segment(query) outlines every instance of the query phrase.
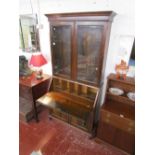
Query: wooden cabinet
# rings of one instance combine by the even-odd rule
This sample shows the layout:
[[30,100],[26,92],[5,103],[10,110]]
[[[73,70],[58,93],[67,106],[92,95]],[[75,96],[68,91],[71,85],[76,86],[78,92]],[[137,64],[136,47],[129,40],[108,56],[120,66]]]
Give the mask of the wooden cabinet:
[[49,92],[42,97],[37,100],[37,102],[49,107],[51,115],[61,119],[71,124],[87,131],[91,132],[93,128],[94,118],[96,107],[98,97],[99,85],[101,81],[101,72],[104,72],[104,65],[105,63],[109,40],[111,25],[115,13],[108,11],[106,12],[95,12],[75,13],[53,14],[47,14],[46,16],[48,17],[50,29],[50,40],[52,61],[53,75],[52,84]]
[[[135,84],[134,79],[129,77],[125,80],[116,79],[116,75],[115,74],[111,74],[108,78],[107,89],[106,93],[105,102],[102,107],[100,111],[100,116],[98,128],[97,133],[97,137],[103,140],[108,142],[113,145],[122,149],[131,154],[135,153],[134,152],[135,138],[135,102],[127,97],[128,92],[134,92],[135,90]],[[125,94],[118,96],[114,95],[109,92],[109,88],[118,88],[123,90]]]
[[25,77],[20,77],[19,80],[19,104],[20,120],[28,121],[32,119],[33,117],[38,121],[37,115],[37,111],[39,106],[39,104],[36,104],[35,101],[37,99],[46,93],[48,90],[50,82],[50,76],[45,74],[43,75],[43,79],[39,80],[38,81],[33,73],[32,75]]
[[47,14],[50,26],[51,46],[51,51],[53,66],[53,75],[58,76],[72,80],[92,85],[99,85],[101,80],[101,76],[102,68],[104,69],[103,63],[106,59],[107,50],[108,48],[109,38],[112,20],[115,14],[114,12],[109,11],[105,12],[97,12],[75,13],[53,14]]
[[97,87],[87,85],[77,82],[69,80],[68,80],[58,77],[53,76],[52,83],[50,90],[50,91],[43,96],[38,99],[37,102],[41,104],[50,108],[50,114],[60,119],[69,123],[86,131],[91,132],[93,125],[93,118],[99,90]]

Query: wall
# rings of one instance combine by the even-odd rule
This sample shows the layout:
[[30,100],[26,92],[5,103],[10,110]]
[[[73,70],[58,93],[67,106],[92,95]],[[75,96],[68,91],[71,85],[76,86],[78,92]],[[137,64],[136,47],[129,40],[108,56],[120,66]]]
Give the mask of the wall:
[[[105,83],[106,83],[106,78],[109,73],[114,72],[114,68],[115,64],[119,62],[122,58],[128,62],[130,55],[133,42],[134,38],[134,0],[84,0],[86,1],[80,0],[40,0],[39,2],[40,10],[38,10],[38,2],[37,0],[33,0],[33,12],[37,12],[36,13],[40,12],[40,21],[43,25],[43,29],[40,29],[40,39],[41,49],[44,54],[49,61],[51,60],[50,57],[49,35],[49,27],[47,19],[43,14],[50,13],[72,12],[79,12],[84,11],[82,12],[91,11],[101,11],[112,10],[116,12],[117,14],[115,18],[114,19],[112,26],[110,39],[108,52],[106,66],[105,73],[102,78],[104,82]],[[32,12],[31,8],[30,1],[22,0],[20,0],[20,8],[19,13],[22,14],[27,14]],[[45,69],[44,69],[46,73],[52,74],[50,65],[48,64]],[[101,102],[103,102],[104,94],[104,92],[102,96]],[[102,89],[104,90],[105,89],[105,85]]]

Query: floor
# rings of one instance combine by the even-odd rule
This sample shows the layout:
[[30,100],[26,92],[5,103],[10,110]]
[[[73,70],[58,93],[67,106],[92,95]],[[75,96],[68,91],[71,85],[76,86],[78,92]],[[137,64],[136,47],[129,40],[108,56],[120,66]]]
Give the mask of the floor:
[[126,155],[125,153],[104,143],[98,142],[97,142],[93,139],[89,140],[89,134],[66,123],[62,121],[55,119],[49,120],[48,117],[48,111],[44,109],[39,115],[40,122],[38,123],[37,123],[33,120],[28,123],[22,122],[19,123],[20,131],[19,137],[20,139],[19,149],[20,155],[29,155],[34,151],[41,150],[42,154],[45,155]]

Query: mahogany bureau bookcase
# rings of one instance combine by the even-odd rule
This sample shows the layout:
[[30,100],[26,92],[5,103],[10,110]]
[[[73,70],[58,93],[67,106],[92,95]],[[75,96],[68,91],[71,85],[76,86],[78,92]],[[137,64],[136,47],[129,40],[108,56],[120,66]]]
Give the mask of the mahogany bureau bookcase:
[[49,22],[50,32],[50,41],[52,62],[53,74],[52,83],[49,92],[45,95],[36,101],[51,108],[51,115],[58,118],[87,131],[91,132],[95,118],[95,113],[98,102],[98,96],[102,79],[101,78],[101,73],[104,73],[104,71],[109,41],[111,26],[115,13],[111,11],[107,11],[103,12],[92,12],[70,13],[50,14],[46,14]]
[[42,96],[43,95],[48,91],[50,80],[50,76],[46,74],[43,75],[43,79],[37,80],[34,74],[31,75],[26,77],[20,77],[19,80],[19,104],[20,120],[28,121],[34,117],[36,121],[38,121],[37,112],[39,105],[37,104],[36,106],[35,100]]

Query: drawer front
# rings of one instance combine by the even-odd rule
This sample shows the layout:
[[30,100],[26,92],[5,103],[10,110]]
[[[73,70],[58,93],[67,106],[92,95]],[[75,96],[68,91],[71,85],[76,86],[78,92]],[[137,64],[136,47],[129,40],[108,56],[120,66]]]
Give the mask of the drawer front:
[[133,120],[128,119],[124,117],[121,116],[123,115],[118,115],[102,109],[101,112],[101,119],[102,121],[107,123],[117,128],[125,131],[129,133],[134,134],[135,130],[135,125]]
[[35,100],[42,96],[46,93],[47,93],[49,84],[49,80],[47,80],[39,84],[32,88],[33,92],[33,96]]
[[68,122],[69,118],[68,115],[68,113],[59,108],[53,108],[55,109],[51,109],[50,112],[51,115],[56,117],[57,118],[58,118],[66,122]]
[[20,96],[29,100],[32,100],[32,89],[29,87],[23,85],[19,85],[19,96]]
[[82,129],[87,130],[86,120],[80,118],[73,115],[70,115],[69,120],[70,118],[69,122],[70,121],[69,123],[77,127]]

